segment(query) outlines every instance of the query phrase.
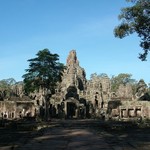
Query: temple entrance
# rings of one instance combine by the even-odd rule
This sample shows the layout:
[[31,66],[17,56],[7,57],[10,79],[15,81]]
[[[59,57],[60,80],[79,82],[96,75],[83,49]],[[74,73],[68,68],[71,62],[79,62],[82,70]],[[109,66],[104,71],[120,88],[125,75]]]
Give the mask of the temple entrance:
[[71,102],[67,102],[67,118],[74,118],[76,115],[76,111],[77,107],[75,103]]

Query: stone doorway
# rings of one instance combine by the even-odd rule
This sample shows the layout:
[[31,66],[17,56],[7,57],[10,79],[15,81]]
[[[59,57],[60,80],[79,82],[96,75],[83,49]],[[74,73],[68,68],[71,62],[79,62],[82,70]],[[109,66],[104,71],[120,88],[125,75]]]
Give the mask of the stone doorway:
[[71,102],[67,102],[67,118],[71,118],[69,119],[74,118],[76,117],[76,111],[77,107],[75,103]]

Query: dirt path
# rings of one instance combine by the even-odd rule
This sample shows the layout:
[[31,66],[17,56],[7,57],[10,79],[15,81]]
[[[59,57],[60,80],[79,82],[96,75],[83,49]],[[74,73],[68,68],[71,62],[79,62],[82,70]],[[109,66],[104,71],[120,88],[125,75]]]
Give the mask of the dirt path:
[[149,131],[144,133],[140,131],[129,133],[129,130],[127,133],[125,132],[120,133],[104,131],[104,130],[101,126],[98,120],[55,120],[51,122],[50,123],[51,126],[46,128],[42,130],[42,134],[36,134],[36,136],[30,137],[28,140],[28,137],[22,137],[22,141],[18,145],[1,147],[0,150],[33,150],[87,150],[150,150],[150,138]]

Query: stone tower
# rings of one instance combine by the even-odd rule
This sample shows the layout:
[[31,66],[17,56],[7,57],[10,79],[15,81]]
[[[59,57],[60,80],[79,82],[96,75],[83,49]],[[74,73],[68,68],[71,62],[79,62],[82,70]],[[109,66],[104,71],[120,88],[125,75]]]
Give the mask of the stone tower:
[[76,52],[75,50],[71,50],[69,54],[67,59],[66,68],[63,75],[61,85],[61,90],[64,95],[64,97],[67,93],[69,88],[73,88],[76,89],[77,94],[79,94],[85,91],[86,87],[86,77],[85,70],[79,66],[79,62],[77,58]]
[[[73,117],[77,118],[83,116],[89,117],[90,116],[94,113],[101,114],[98,112],[102,109],[107,109],[107,105],[108,101],[110,98],[110,80],[107,76],[102,78],[96,77],[91,80],[87,81],[86,79],[86,75],[85,70],[81,67],[80,67],[76,52],[75,50],[71,50],[67,58],[66,67],[62,76],[62,80],[60,84],[59,83],[59,88],[53,97],[54,105],[58,105],[63,103],[64,107],[63,111],[65,112],[65,116],[68,118],[72,118]],[[51,101],[52,103],[52,98]]]

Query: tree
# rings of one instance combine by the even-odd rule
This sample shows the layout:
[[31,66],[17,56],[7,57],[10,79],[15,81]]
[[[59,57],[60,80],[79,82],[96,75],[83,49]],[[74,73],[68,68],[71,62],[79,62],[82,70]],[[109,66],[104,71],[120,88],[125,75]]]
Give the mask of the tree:
[[32,92],[36,90],[42,89],[45,97],[45,102],[46,104],[50,97],[51,96],[50,93],[48,95],[48,91],[52,92],[53,93],[55,89],[56,84],[61,80],[61,76],[64,68],[64,65],[63,64],[58,62],[59,58],[59,55],[57,54],[53,54],[47,49],[43,49],[45,50],[41,50],[35,55],[38,57],[31,59],[29,59],[29,69],[25,69],[27,73],[23,75],[24,81],[24,87],[26,92],[28,93]]
[[15,79],[11,78],[6,79],[0,80],[0,88],[4,90],[8,89],[12,88],[10,87],[16,83]]
[[92,73],[90,76],[90,78],[91,80],[96,79],[108,78],[108,75],[105,73],[98,74],[96,73]]
[[111,88],[113,92],[117,92],[115,91],[120,87],[118,86],[122,84],[125,85],[128,83],[133,85],[137,82],[135,80],[131,78],[133,76],[130,74],[125,73],[121,73],[117,76],[113,76],[111,79]]
[[10,98],[12,90],[12,88],[11,90],[12,86],[16,84],[16,83],[15,79],[11,78],[6,79],[0,80],[0,100],[2,100],[6,98]]
[[53,92],[57,82],[61,80],[62,70],[63,72],[64,66],[63,64],[58,62],[59,58],[59,55],[57,54],[53,54],[47,49],[43,49],[45,50],[41,50],[36,54],[37,56],[36,58],[30,59],[28,60],[30,64],[29,65],[29,69],[26,69],[26,71],[27,73],[23,75],[25,87],[25,90],[27,93],[32,92],[41,88],[43,89],[50,90]]
[[137,84],[137,91],[135,92],[139,92],[140,95],[143,91],[143,93],[147,92],[147,88],[148,90],[147,86],[148,87],[144,80],[142,78]]
[[142,59],[140,60],[145,61],[147,57],[148,53],[150,50],[150,0],[126,0],[127,2],[131,2],[133,5],[131,7],[127,7],[122,9],[120,15],[119,14],[119,19],[122,20],[122,23],[114,29],[114,31],[115,37],[124,38],[124,37],[134,33],[138,33],[137,34],[141,39],[140,43],[140,47],[143,49],[143,53],[140,53],[139,55],[139,59]]

